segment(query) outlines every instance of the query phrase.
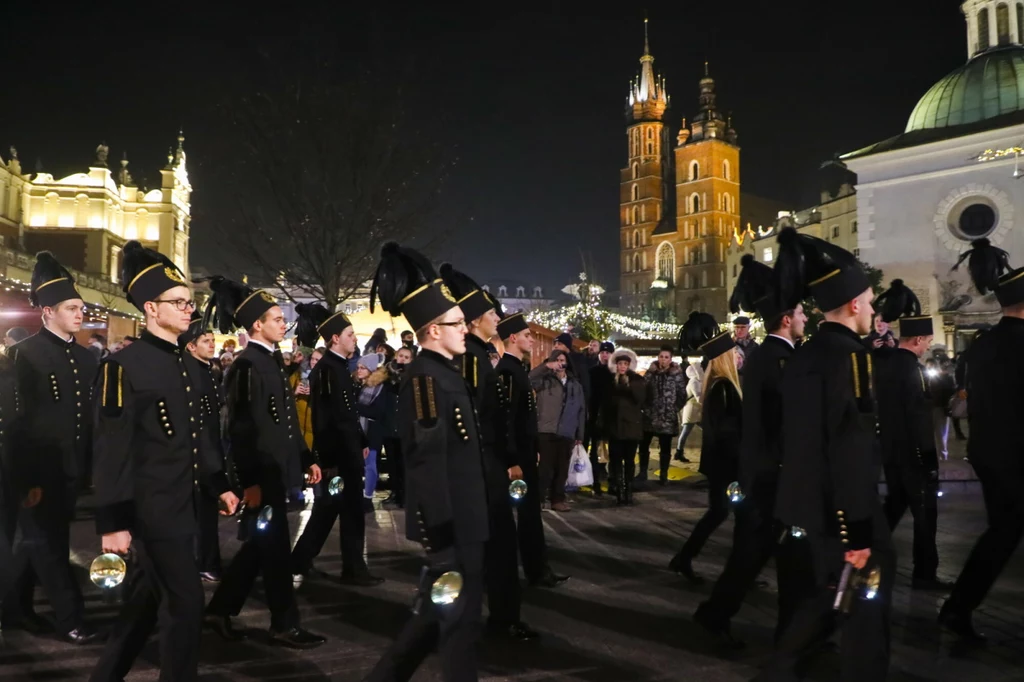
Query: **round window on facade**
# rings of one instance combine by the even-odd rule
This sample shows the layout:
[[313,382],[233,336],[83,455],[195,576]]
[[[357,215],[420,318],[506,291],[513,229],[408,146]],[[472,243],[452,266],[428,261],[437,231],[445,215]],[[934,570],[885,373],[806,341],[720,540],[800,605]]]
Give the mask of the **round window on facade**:
[[947,223],[950,232],[958,238],[967,241],[988,236],[995,230],[999,222],[999,214],[995,203],[986,196],[972,196],[964,199],[957,203],[948,214]]

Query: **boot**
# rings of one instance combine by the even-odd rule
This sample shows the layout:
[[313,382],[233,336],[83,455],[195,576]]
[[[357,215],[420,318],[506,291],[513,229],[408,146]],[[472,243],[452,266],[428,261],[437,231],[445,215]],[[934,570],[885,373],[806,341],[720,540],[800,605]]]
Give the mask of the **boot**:
[[615,490],[617,504],[620,506],[626,504],[626,485],[622,470],[616,472],[616,492]]
[[633,505],[634,476],[631,476],[632,472],[627,469],[625,473],[623,486],[624,488],[624,494],[625,504],[630,506]]

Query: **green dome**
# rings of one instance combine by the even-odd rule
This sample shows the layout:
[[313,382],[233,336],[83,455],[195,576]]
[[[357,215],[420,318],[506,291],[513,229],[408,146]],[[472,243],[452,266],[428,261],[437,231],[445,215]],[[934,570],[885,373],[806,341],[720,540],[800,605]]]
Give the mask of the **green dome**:
[[920,100],[911,114],[905,132],[928,129],[942,128],[973,123],[1024,110],[1024,47],[1013,46],[993,49],[977,55],[965,64],[936,83]]

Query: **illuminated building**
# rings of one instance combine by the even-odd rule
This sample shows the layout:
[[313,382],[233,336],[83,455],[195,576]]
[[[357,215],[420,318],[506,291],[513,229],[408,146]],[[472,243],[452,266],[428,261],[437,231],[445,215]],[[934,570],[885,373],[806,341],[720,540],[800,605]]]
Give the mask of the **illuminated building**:
[[967,28],[967,62],[941,79],[923,95],[911,114],[903,133],[841,157],[857,175],[858,242],[862,259],[883,270],[887,279],[899,277],[915,290],[925,311],[932,315],[938,343],[962,345],[957,332],[970,333],[982,323],[996,320],[999,308],[993,296],[980,296],[968,280],[966,269],[950,274],[951,267],[974,239],[984,237],[1008,252],[1011,265],[1024,266],[1024,232],[1017,225],[1024,217],[1016,215],[1024,204],[1018,148],[1024,135],[1024,4],[1021,0],[968,0],[961,5]]
[[119,280],[121,249],[126,241],[134,239],[169,256],[187,275],[191,186],[187,175],[183,135],[179,135],[176,150],[168,152],[167,165],[161,170],[159,187],[141,187],[132,178],[126,156],[113,171],[108,165],[109,148],[103,143],[96,148],[96,158],[86,171],[58,178],[47,172],[24,173],[16,150],[12,146],[5,158],[0,157],[0,254],[0,327],[23,326],[31,330],[39,326],[39,314],[27,303],[27,291],[36,252],[49,249],[74,275],[88,308],[85,336],[97,330],[110,340],[136,332],[140,314],[124,297]]

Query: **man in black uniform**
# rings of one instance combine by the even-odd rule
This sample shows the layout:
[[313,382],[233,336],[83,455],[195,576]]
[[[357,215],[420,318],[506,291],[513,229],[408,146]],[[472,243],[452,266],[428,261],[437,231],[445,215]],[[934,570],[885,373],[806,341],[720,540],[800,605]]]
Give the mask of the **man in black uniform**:
[[12,549],[13,532],[16,522],[17,509],[22,501],[20,493],[22,489],[20,482],[13,479],[12,456],[12,425],[22,413],[22,406],[15,376],[9,358],[4,354],[0,354],[0,594],[6,594],[13,586],[16,578],[15,565]]
[[469,323],[466,338],[466,353],[459,358],[464,379],[473,390],[473,395],[479,414],[480,438],[487,489],[490,536],[485,549],[489,615],[488,626],[491,631],[514,640],[524,641],[537,638],[539,634],[521,621],[521,590],[518,565],[517,531],[508,488],[513,475],[502,449],[507,439],[508,422],[506,396],[496,371],[490,362],[487,346],[489,340],[496,335],[498,322],[497,303],[470,278],[444,263],[440,269],[442,277],[454,296]]
[[876,367],[879,429],[887,491],[884,507],[890,528],[895,528],[909,507],[914,520],[913,569],[912,585],[913,589],[949,589],[953,584],[937,580],[938,555],[936,546],[938,477],[939,469],[933,430],[932,401],[920,360],[932,343],[933,329],[931,316],[921,316],[921,307],[916,295],[899,279],[892,281],[890,289],[879,296],[876,305],[885,323],[899,322],[899,346]]
[[517,511],[519,547],[524,573],[529,583],[534,586],[555,587],[568,580],[569,576],[555,574],[548,563],[541,509],[538,469],[539,456],[537,442],[538,420],[535,396],[523,358],[524,354],[532,350],[534,341],[530,327],[521,312],[505,317],[497,324],[497,332],[505,347],[505,352],[496,369],[507,397],[508,411],[506,457],[511,479],[522,479],[527,485],[527,495],[519,502]]
[[98,363],[90,351],[76,342],[74,335],[82,326],[84,304],[68,271],[48,252],[38,253],[29,296],[32,305],[42,310],[43,330],[19,342],[9,351],[23,404],[23,414],[14,425],[12,463],[18,470],[27,503],[16,514],[23,539],[16,551],[17,576],[15,591],[7,595],[7,609],[21,612],[27,626],[33,626],[38,618],[32,610],[33,578],[37,576],[54,609],[56,630],[61,638],[78,645],[95,639],[95,632],[83,623],[83,599],[69,563],[70,524],[74,517],[78,489],[85,476],[91,447],[90,394]]
[[[695,620],[730,647],[741,643],[730,635],[730,620],[741,608],[744,597],[769,559],[774,555],[780,536],[780,530],[775,523],[775,504],[782,454],[782,406],[781,385],[784,367],[794,353],[795,343],[803,337],[806,316],[801,303],[783,302],[777,295],[772,268],[745,254],[730,304],[732,311],[753,310],[763,319],[768,335],[756,352],[747,357],[743,379],[743,426],[739,459],[739,484],[746,498],[737,505],[733,545],[728,561],[712,592],[710,599],[701,604],[694,616]],[[778,556],[776,562],[779,572],[779,615],[777,636],[786,628],[793,607],[787,574]]]
[[196,681],[204,597],[195,555],[201,477],[218,493],[227,513],[232,512],[238,500],[229,490],[225,472],[206,468],[204,431],[211,425],[202,413],[200,389],[203,368],[177,344],[179,335],[188,329],[194,305],[182,274],[167,257],[131,241],[123,249],[122,280],[129,301],[145,314],[146,328],[139,341],[105,359],[95,386],[94,475],[97,508],[96,527],[102,538],[102,551],[124,555],[132,548],[135,558],[132,578],[134,589],[110,635],[102,655],[90,678],[94,682],[123,680],[159,620],[161,681]]
[[782,461],[775,513],[784,526],[802,529],[807,544],[804,571],[813,572],[814,582],[800,595],[792,620],[777,641],[775,653],[757,680],[796,680],[795,668],[804,654],[829,630],[836,586],[846,563],[861,571],[871,562],[881,570],[881,588],[873,600],[857,600],[842,627],[841,662],[843,680],[884,680],[888,669],[890,596],[895,570],[895,554],[877,490],[879,469],[872,365],[861,339],[871,328],[873,291],[866,276],[853,255],[829,243],[787,228],[778,236],[779,252],[775,268],[781,301],[799,300],[808,292],[826,315],[816,334],[787,362],[782,381]]
[[[209,327],[203,324],[202,315],[197,311],[193,311],[188,331],[179,336],[179,343],[197,362],[203,371],[199,375],[200,383],[197,387],[205,428],[203,432],[204,444],[202,451],[208,470],[231,472],[224,456],[220,427],[221,391],[211,362],[215,352],[215,338]],[[219,582],[222,567],[219,543],[219,491],[211,488],[209,480],[200,480],[199,515],[199,531],[197,539],[197,557],[202,581],[212,583]]]
[[[381,258],[371,291],[371,312],[379,295],[381,306],[394,317],[402,313],[416,331],[421,350],[406,371],[399,395],[399,430],[407,468],[406,537],[422,543],[428,555],[413,615],[367,679],[373,682],[408,680],[436,644],[446,682],[474,682],[477,678],[476,647],[483,596],[485,544],[488,538],[487,497],[476,405],[454,359],[466,352],[464,316],[451,292],[423,255],[390,242],[382,247]],[[434,604],[430,597],[431,585],[448,571],[459,573],[464,581],[455,601],[447,605]]]
[[[230,457],[244,493],[243,500],[247,508],[239,530],[244,543],[233,559],[207,608],[206,623],[228,641],[237,641],[244,636],[233,628],[230,618],[239,614],[258,574],[262,573],[267,604],[271,613],[270,643],[298,649],[310,649],[321,645],[327,640],[301,628],[290,568],[290,535],[287,517],[287,492],[302,485],[302,469],[308,473],[310,485],[318,483],[322,474],[300,433],[294,398],[284,372],[283,357],[277,346],[288,330],[283,311],[266,291],[253,289],[216,275],[209,282],[212,295],[204,316],[208,320],[216,316],[216,326],[225,334],[238,327],[248,331],[249,343],[235,359],[226,379]],[[269,506],[270,520],[264,516]]]
[[970,642],[979,643],[985,638],[972,627],[971,614],[979,606],[1015,551],[1024,532],[1024,504],[1021,493],[1024,482],[1024,435],[1019,424],[1024,408],[1024,396],[1020,388],[1024,358],[1021,353],[1024,343],[1024,268],[1011,269],[1006,252],[991,245],[987,239],[978,239],[969,253],[969,273],[979,293],[994,292],[1003,314],[997,325],[975,340],[969,351],[966,374],[969,429],[967,449],[971,463],[980,481],[987,513],[988,527],[976,543],[950,596],[940,612],[940,621],[948,628]]
[[[320,304],[299,304],[296,308],[298,317],[297,336],[301,345],[314,347],[319,334],[328,346],[310,376],[310,399],[314,437],[312,445],[325,472],[317,489],[312,512],[291,556],[291,570],[294,575],[305,576],[311,570],[313,559],[319,554],[337,518],[340,522],[340,539],[342,562],[341,583],[367,587],[379,585],[384,580],[371,574],[363,557],[365,526],[362,491],[366,440],[359,423],[357,388],[348,367],[349,358],[356,352],[357,341],[351,322],[341,313],[332,313]],[[336,496],[329,495],[328,482],[336,475],[343,477],[344,489]]]

